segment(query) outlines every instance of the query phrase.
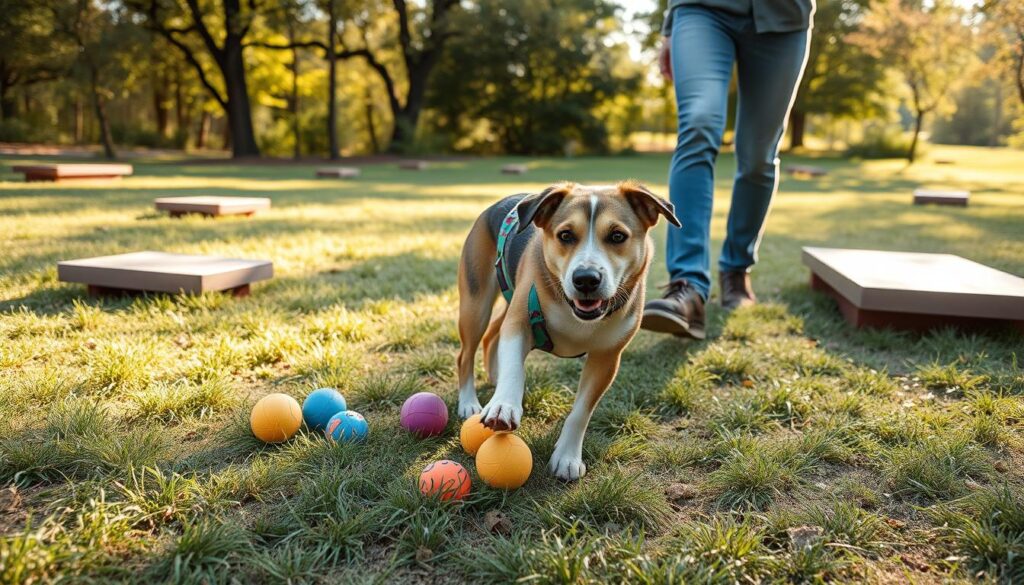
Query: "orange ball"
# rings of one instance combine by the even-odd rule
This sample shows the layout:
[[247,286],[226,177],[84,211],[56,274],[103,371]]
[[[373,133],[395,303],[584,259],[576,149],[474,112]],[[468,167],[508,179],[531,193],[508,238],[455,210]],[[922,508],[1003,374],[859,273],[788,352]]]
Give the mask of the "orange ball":
[[260,399],[254,406],[251,412],[250,421],[251,429],[254,435],[261,440],[268,443],[279,443],[291,438],[298,430],[302,422],[302,412],[298,402],[290,396],[282,393],[272,393]]
[[482,418],[481,414],[475,414],[470,417],[463,423],[460,433],[460,440],[465,452],[471,455],[475,455],[482,444],[489,438],[494,435],[494,430],[487,427],[482,424]]
[[421,473],[419,479],[419,489],[424,496],[438,496],[443,501],[454,500],[460,500],[466,497],[470,491],[471,481],[468,471],[459,463],[448,460],[442,460],[428,464]]
[[533,468],[532,454],[529,448],[523,440],[510,433],[498,433],[485,441],[480,447],[476,455],[476,463],[477,471],[483,481],[491,487],[506,489],[515,489],[523,485],[528,479]]

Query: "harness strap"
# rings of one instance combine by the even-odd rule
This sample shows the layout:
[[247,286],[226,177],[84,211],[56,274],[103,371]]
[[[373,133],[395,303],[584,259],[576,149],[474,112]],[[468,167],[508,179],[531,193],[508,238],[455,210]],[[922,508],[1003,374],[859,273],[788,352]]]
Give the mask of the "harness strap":
[[508,268],[505,256],[505,252],[509,236],[516,230],[518,223],[518,215],[517,210],[514,206],[506,216],[500,228],[497,240],[497,253],[495,265],[499,287],[507,303],[511,304],[514,288],[514,275],[509,274]]
[[554,345],[547,331],[539,299],[535,285],[532,285],[530,291],[528,299],[528,310],[529,320],[533,338],[534,348],[550,353],[554,350]]
[[[514,275],[510,274],[507,264],[505,254],[506,248],[511,235],[516,230],[519,220],[517,210],[514,206],[506,216],[499,231],[497,241],[497,252],[495,265],[497,280],[503,296],[507,303],[511,304],[514,292]],[[533,341],[533,347],[549,353],[553,351],[554,344],[547,330],[543,313],[535,285],[531,285],[528,300],[528,315]]]

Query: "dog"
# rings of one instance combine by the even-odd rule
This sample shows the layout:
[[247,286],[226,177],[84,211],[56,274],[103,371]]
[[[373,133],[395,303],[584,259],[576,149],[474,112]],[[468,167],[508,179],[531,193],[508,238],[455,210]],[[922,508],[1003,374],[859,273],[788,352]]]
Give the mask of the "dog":
[[[540,349],[562,357],[586,357],[573,407],[566,419],[548,467],[554,475],[565,480],[577,480],[587,472],[582,457],[583,438],[594,409],[617,375],[622,352],[639,329],[645,297],[645,280],[654,250],[648,231],[663,217],[680,228],[673,206],[637,182],[629,181],[610,186],[585,186],[569,182],[555,184],[539,193],[508,196],[482,212],[470,230],[463,248],[458,271],[460,351],[457,360],[460,417],[467,418],[480,412],[484,425],[496,430],[515,430],[520,425],[525,384],[524,362],[531,349]],[[496,386],[490,402],[481,408],[474,381],[475,356],[481,343],[488,380]],[[501,293],[506,302],[494,303]]]

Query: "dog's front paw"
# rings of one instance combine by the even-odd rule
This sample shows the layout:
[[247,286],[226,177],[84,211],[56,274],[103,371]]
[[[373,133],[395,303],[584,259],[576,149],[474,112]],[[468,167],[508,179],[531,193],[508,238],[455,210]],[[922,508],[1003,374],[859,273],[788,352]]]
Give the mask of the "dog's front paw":
[[552,474],[561,479],[568,481],[574,481],[579,479],[586,474],[586,466],[583,461],[580,453],[571,453],[566,450],[556,449],[550,460],[548,467]]
[[486,426],[496,431],[515,431],[520,425],[522,414],[522,407],[506,402],[497,402],[493,399],[482,409],[482,423]]
[[458,408],[459,415],[463,420],[481,412],[482,407],[478,399],[474,396],[471,398],[465,398],[467,399],[460,398]]

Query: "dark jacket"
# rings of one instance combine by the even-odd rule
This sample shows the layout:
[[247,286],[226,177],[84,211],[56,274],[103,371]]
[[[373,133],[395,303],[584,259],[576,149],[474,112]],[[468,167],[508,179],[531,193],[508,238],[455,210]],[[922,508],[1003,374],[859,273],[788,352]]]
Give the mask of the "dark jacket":
[[815,8],[815,0],[670,0],[662,31],[663,36],[671,36],[674,8],[685,5],[697,5],[741,15],[752,15],[757,33],[788,32],[810,29]]

